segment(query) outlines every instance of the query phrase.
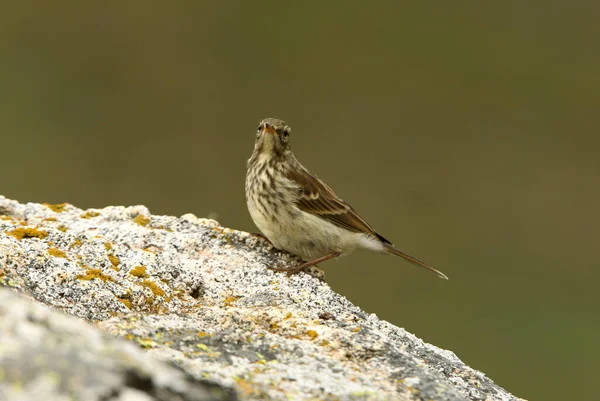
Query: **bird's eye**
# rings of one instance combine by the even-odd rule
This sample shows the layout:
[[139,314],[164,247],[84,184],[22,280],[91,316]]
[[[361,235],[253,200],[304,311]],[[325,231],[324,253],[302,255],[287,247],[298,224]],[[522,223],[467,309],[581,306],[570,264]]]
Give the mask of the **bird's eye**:
[[290,133],[286,130],[285,129],[282,133],[284,139],[287,138],[288,138],[289,134]]
[[257,129],[259,133],[261,132],[263,128],[262,124],[261,123],[258,127],[258,129]]

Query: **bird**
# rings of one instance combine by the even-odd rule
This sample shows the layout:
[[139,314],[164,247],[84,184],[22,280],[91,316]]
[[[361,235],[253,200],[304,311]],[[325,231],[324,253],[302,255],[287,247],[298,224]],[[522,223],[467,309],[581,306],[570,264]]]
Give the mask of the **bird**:
[[252,154],[247,163],[247,172],[245,182],[245,194],[249,213],[256,226],[274,247],[298,256],[304,261],[300,265],[289,267],[271,267],[272,270],[294,274],[325,261],[348,254],[357,248],[364,248],[398,256],[416,265],[427,269],[443,279],[449,279],[443,273],[418,259],[398,249],[388,240],[377,232],[346,202],[336,195],[332,188],[301,164],[293,153],[290,142],[291,128],[285,121],[274,118],[266,118],[259,123]]

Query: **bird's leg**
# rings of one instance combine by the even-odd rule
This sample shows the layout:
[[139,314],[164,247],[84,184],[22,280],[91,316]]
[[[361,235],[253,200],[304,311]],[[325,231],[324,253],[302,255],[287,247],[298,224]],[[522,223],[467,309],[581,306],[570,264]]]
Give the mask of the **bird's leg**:
[[270,269],[275,271],[282,272],[286,272],[290,275],[297,273],[317,264],[342,255],[340,251],[335,251],[315,259],[311,261],[306,262],[294,267],[270,267]]
[[250,235],[252,236],[261,238],[269,243],[269,244],[273,246],[272,242],[264,235],[261,233],[251,233]]

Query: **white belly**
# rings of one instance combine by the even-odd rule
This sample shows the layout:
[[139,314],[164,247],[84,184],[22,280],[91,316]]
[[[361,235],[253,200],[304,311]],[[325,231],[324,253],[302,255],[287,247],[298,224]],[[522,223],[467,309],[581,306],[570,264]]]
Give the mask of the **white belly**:
[[287,206],[293,208],[293,213],[286,209],[273,216],[268,216],[261,212],[260,206],[249,200],[248,207],[252,218],[256,225],[275,247],[299,256],[306,262],[339,250],[343,255],[350,253],[357,247],[364,247],[376,250],[381,250],[381,246],[378,242],[366,235],[350,232],[311,214],[302,211],[292,205]]

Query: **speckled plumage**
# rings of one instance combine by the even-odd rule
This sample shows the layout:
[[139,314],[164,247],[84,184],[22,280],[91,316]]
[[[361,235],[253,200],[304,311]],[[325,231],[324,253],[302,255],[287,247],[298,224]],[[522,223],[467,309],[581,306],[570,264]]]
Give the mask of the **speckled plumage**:
[[256,225],[275,247],[299,256],[307,262],[296,269],[278,269],[289,271],[301,270],[318,262],[349,253],[358,247],[395,254],[423,267],[430,269],[442,277],[447,278],[435,269],[393,247],[390,241],[380,235],[348,204],[337,196],[334,191],[303,166],[293,155],[289,141],[291,129],[283,120],[268,118],[260,122],[255,143],[254,152],[248,161],[245,187],[248,210]]

